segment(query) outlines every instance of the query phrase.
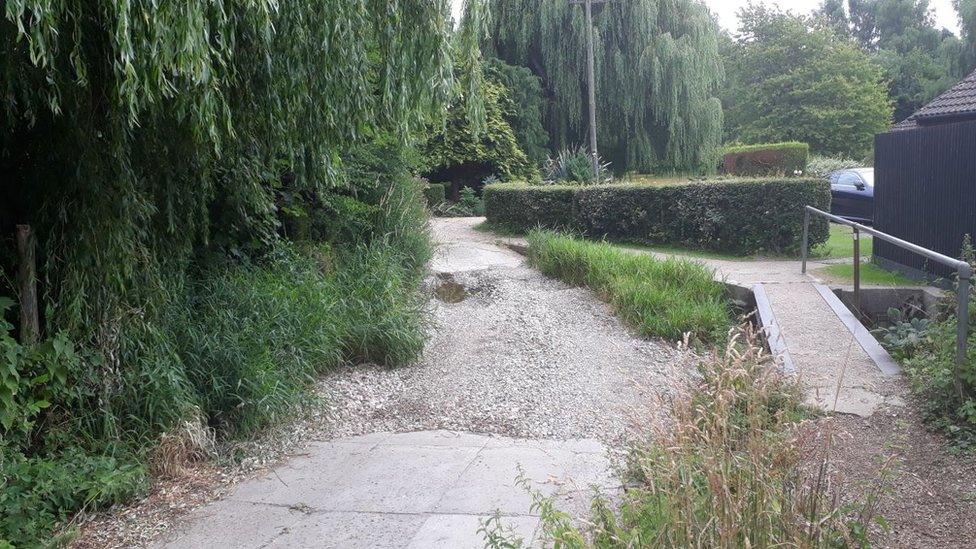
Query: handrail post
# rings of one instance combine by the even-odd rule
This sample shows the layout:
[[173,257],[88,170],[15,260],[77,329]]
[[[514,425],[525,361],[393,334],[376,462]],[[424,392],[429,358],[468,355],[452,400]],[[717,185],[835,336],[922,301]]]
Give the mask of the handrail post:
[[801,273],[806,275],[807,267],[808,246],[809,234],[810,211],[805,205],[804,210],[804,217],[802,235],[801,254],[802,262]]
[[855,307],[859,312],[861,303],[860,298],[860,232],[857,227],[853,227],[853,256],[854,298]]
[[959,265],[958,273],[957,304],[957,339],[956,358],[953,376],[953,380],[957,395],[961,399],[966,399],[966,391],[962,377],[962,370],[966,367],[967,357],[967,348],[969,313],[969,298],[971,285],[972,267],[968,265]]

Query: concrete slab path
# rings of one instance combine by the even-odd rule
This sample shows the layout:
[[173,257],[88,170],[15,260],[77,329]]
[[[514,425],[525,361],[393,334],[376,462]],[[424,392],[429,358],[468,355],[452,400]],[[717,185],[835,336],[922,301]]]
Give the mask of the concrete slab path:
[[885,372],[868,351],[877,352],[877,347],[858,341],[855,332],[863,336],[866,332],[862,325],[858,331],[844,323],[834,309],[816,287],[823,282],[809,273],[826,266],[825,262],[812,261],[808,262],[808,274],[802,274],[799,260],[735,260],[704,258],[694,258],[716,270],[716,278],[745,287],[760,285],[766,293],[778,328],[779,346],[788,352],[791,363],[805,391],[807,403],[826,411],[869,417],[883,404],[903,406],[903,387],[892,380],[892,372]]
[[400,547],[418,548],[481,548],[486,544],[480,529],[488,519],[498,514],[504,529],[530,546],[539,542],[539,518],[528,491],[515,480],[522,475],[537,492],[555,498],[561,509],[584,512],[594,488],[610,492],[615,488],[603,444],[593,440],[524,440],[441,431],[393,434],[383,433],[312,443],[303,459],[296,459],[256,480],[239,485],[227,498],[194,511],[185,522],[156,544],[157,548],[266,548],[305,547],[346,549]]

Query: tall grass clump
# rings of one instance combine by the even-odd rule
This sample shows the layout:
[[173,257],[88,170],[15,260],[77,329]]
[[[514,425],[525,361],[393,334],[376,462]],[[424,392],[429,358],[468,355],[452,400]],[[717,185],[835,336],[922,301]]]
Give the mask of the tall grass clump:
[[596,243],[539,229],[528,235],[531,263],[545,275],[562,280],[570,284],[592,288],[610,302],[619,315],[643,335],[680,341],[687,333],[692,339],[702,342],[722,340],[730,327],[730,310],[723,285],[715,281],[711,270],[697,262],[681,259],[657,259],[648,255],[629,253],[605,243]]
[[[59,332],[34,347],[19,344],[10,315],[14,302],[0,297],[0,387],[17,384],[13,394],[0,392],[0,546],[34,546],[70,525],[72,513],[123,502],[144,489],[150,476],[179,474],[183,465],[212,456],[219,439],[245,440],[312,401],[315,379],[333,369],[366,361],[393,367],[411,362],[421,354],[425,340],[424,301],[420,285],[432,250],[420,183],[407,177],[391,177],[362,192],[372,213],[355,240],[276,238],[263,252],[239,257],[209,256],[194,264],[192,270],[160,277],[157,300],[142,307],[128,307],[116,322],[122,328],[105,334],[119,350],[107,360]],[[328,215],[316,202],[305,204],[311,216]]]
[[213,427],[226,434],[249,433],[297,404],[305,389],[318,375],[338,365],[342,359],[342,340],[348,329],[349,312],[344,308],[334,275],[321,271],[315,263],[294,250],[283,249],[278,257],[265,265],[235,268],[218,273],[195,285],[186,312],[174,324],[174,329],[181,331],[180,355],[201,407]]
[[806,548],[866,546],[870,523],[883,521],[875,515],[876,491],[871,489],[862,502],[842,503],[831,472],[831,428],[821,429],[801,406],[798,384],[785,378],[751,333],[731,337],[725,350],[699,362],[695,379],[678,385],[670,396],[651,411],[649,423],[642,424],[625,469],[629,487],[618,504],[595,495],[591,516],[582,529],[567,515],[555,510],[552,500],[534,494],[534,508],[542,514],[544,530],[556,547],[576,548],[691,547],[729,548],[756,547],[791,547]]

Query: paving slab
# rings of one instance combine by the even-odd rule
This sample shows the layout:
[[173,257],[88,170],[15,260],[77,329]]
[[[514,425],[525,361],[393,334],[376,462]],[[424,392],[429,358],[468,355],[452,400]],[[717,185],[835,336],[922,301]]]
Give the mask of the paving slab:
[[306,453],[253,480],[237,486],[227,498],[194,511],[182,528],[175,529],[155,547],[402,547],[433,548],[484,547],[483,535],[478,532],[485,520],[499,513],[504,528],[528,543],[534,543],[539,521],[529,493],[516,479],[524,475],[533,490],[555,498],[558,508],[580,518],[587,512],[589,497],[597,490],[611,497],[618,493],[619,483],[612,471],[608,449],[595,440],[527,440],[445,431],[427,431],[410,433],[374,434],[311,444]]
[[348,512],[318,512],[309,514],[286,530],[267,545],[268,549],[300,548],[359,549],[390,549],[402,547],[419,533],[430,517],[422,514],[403,514]]
[[[493,518],[489,515],[453,514],[437,514],[429,517],[407,545],[408,549],[425,549],[438,547],[464,549],[483,549],[485,545],[484,535],[479,531],[488,520]],[[530,516],[506,516],[500,518],[502,530],[507,537],[520,539],[527,544],[535,541],[540,519]]]

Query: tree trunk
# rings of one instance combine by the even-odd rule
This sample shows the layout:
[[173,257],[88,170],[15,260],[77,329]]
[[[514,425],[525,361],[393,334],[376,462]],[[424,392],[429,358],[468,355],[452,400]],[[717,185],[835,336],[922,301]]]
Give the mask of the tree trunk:
[[35,244],[30,225],[17,225],[16,234],[19,257],[19,263],[18,282],[20,294],[20,335],[21,343],[25,345],[32,345],[37,343],[40,334],[37,301]]

